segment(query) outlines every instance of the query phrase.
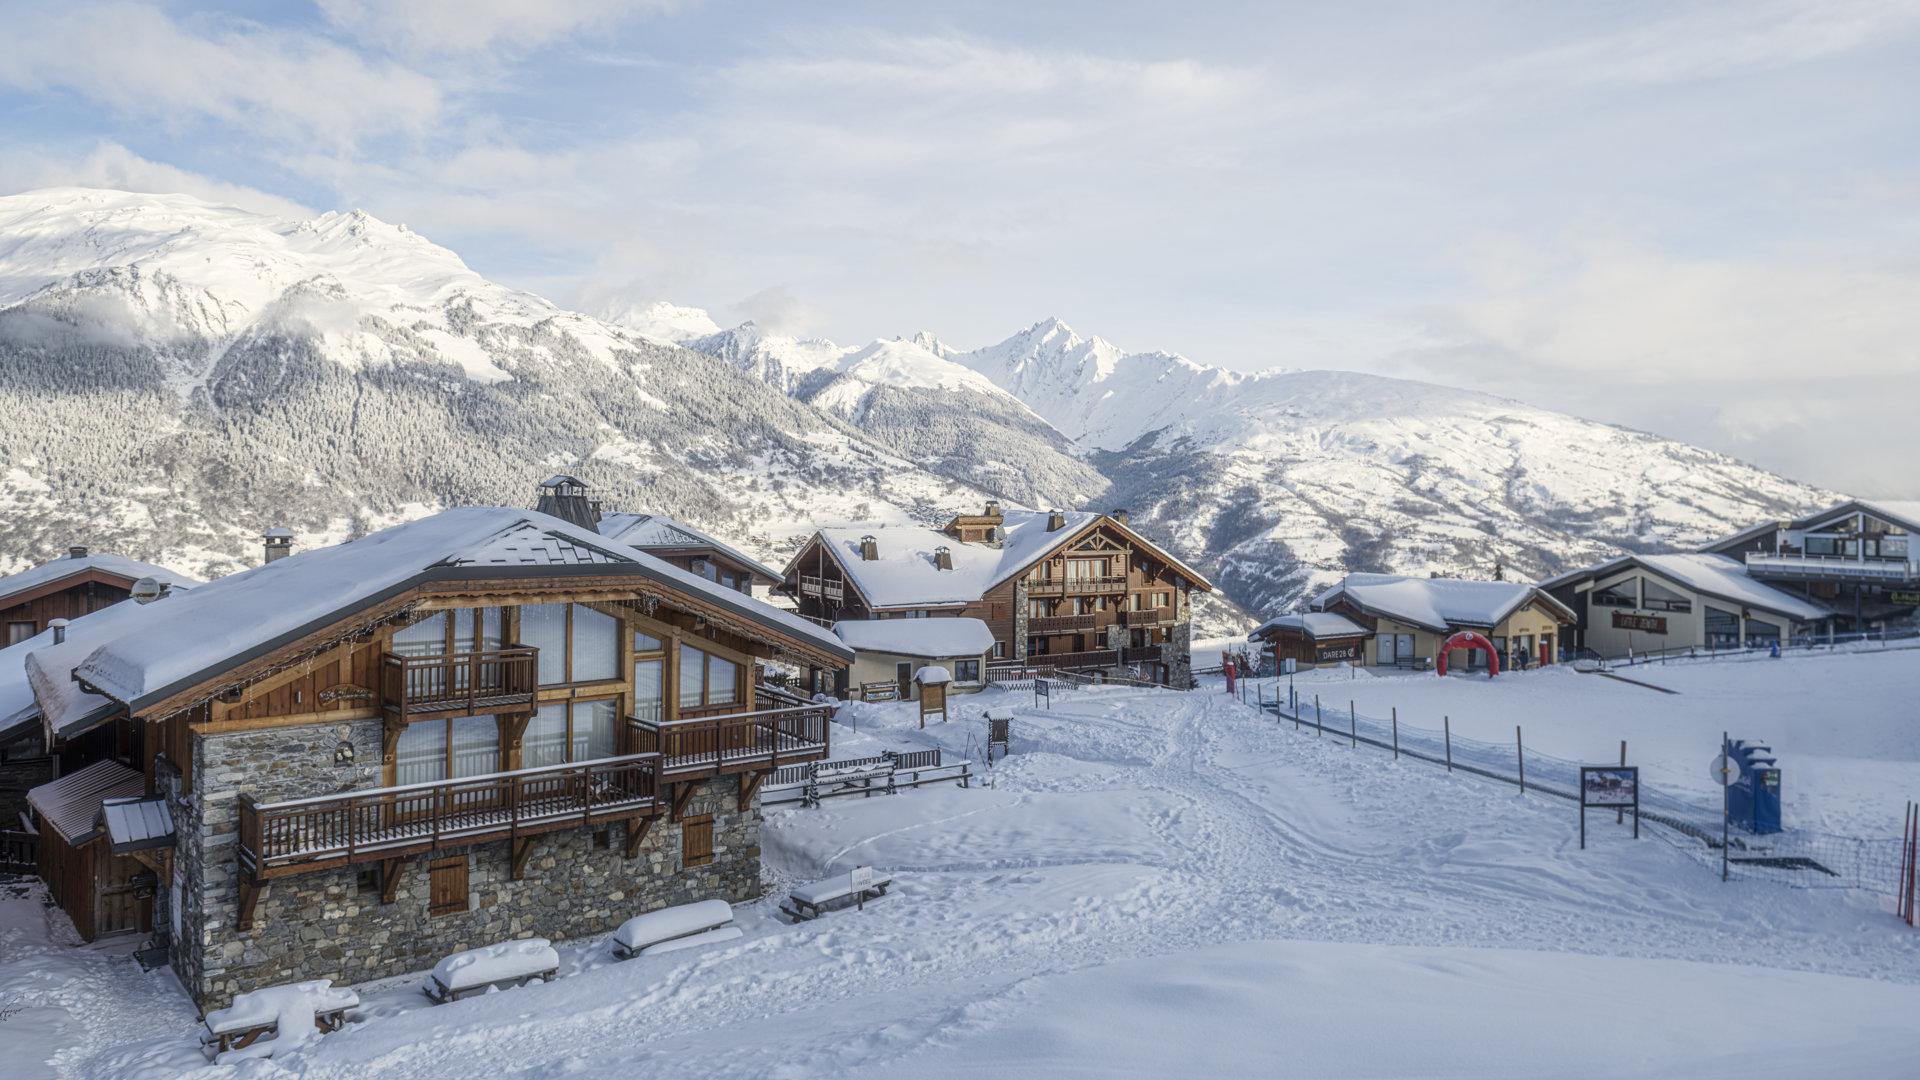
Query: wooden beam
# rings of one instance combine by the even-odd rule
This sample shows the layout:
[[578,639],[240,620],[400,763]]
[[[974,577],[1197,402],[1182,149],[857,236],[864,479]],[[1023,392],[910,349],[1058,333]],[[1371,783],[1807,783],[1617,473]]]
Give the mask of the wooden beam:
[[524,879],[525,874],[525,865],[533,849],[534,839],[530,837],[515,838],[512,842],[511,863],[511,878],[516,881]]
[[685,782],[675,785],[672,797],[670,819],[675,822],[679,822],[686,807],[700,784],[698,780]]
[[740,812],[744,812],[748,810],[762,783],[770,775],[770,771],[758,771],[750,773],[741,774],[739,782],[739,789],[737,807]]
[[392,904],[395,900],[404,860],[400,858],[380,860],[378,871],[382,904]]
[[286,726],[303,726],[321,723],[350,722],[376,718],[382,714],[380,709],[370,707],[274,716],[220,720],[192,724],[193,731],[207,735],[264,730]]
[[641,844],[650,830],[650,826],[654,820],[652,816],[642,816],[631,819],[628,823],[627,836],[625,846],[625,857],[631,859],[637,856]]
[[239,880],[239,898],[236,927],[241,931],[250,931],[253,927],[255,911],[263,886],[243,876]]

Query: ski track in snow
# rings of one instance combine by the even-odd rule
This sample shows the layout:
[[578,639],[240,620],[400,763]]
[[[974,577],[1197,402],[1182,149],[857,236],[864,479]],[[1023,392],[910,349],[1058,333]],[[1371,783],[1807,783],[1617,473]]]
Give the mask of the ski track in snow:
[[[1102,690],[1061,696],[1050,711],[1019,708],[1014,753],[994,767],[991,787],[938,786],[767,813],[768,897],[737,910],[747,938],[694,955],[610,963],[603,942],[564,944],[560,981],[429,1010],[411,978],[361,988],[371,1018],[276,1061],[251,1063],[245,1076],[366,1077],[516,1076],[815,1076],[883,1067],[970,1044],[1033,1018],[1017,1003],[1081,971],[1245,942],[1289,941],[1554,952],[1778,967],[1920,984],[1920,940],[1858,893],[1797,891],[1753,881],[1724,886],[1707,870],[1658,838],[1632,843],[1611,822],[1595,823],[1591,850],[1575,851],[1575,815],[1567,804],[1299,731],[1215,693]],[[1027,695],[995,692],[962,703],[952,724],[919,732],[909,706],[852,706],[860,733],[837,727],[838,757],[875,745],[938,745],[958,757],[986,704],[1025,703]],[[792,927],[772,917],[787,881],[844,871],[861,861],[895,872],[895,892],[867,908]],[[201,1064],[185,1033],[114,1047],[92,1039],[61,1054],[62,1076],[173,1076]],[[208,1066],[206,1076],[243,1075]]]

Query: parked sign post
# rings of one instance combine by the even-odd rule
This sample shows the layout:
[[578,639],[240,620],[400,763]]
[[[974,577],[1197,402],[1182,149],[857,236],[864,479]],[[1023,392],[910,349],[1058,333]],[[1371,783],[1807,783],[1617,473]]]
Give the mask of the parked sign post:
[[1589,808],[1614,809],[1620,814],[1631,808],[1634,815],[1634,839],[1639,837],[1638,767],[1604,766],[1582,766],[1580,780],[1580,846],[1584,850],[1586,843],[1586,813]]
[[1710,778],[1723,787],[1723,809],[1722,878],[1725,883],[1729,878],[1730,861],[1729,854],[1730,836],[1729,832],[1731,785],[1740,777],[1740,766],[1730,752],[1730,740],[1724,731],[1721,752],[1710,764],[1709,770]]
[[1035,708],[1039,707],[1042,698],[1046,699],[1047,707],[1050,711],[1051,705],[1050,682],[1043,678],[1036,678],[1033,685],[1034,701]]
[[865,893],[872,885],[875,877],[875,870],[870,866],[856,866],[849,871],[849,884],[856,894],[856,904],[858,910],[863,910]]

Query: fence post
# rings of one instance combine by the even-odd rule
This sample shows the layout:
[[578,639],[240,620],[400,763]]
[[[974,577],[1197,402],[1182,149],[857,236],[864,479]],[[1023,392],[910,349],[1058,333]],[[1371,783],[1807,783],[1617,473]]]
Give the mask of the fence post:
[[1447,771],[1452,772],[1450,733],[1450,717],[1443,715],[1443,731],[1445,750],[1445,756]]
[[1350,699],[1350,746],[1357,749],[1357,714],[1354,702]]
[[[1620,759],[1620,766],[1625,767],[1627,763],[1627,740],[1621,740]],[[1616,824],[1622,824],[1624,820],[1624,808],[1617,811]]]
[[1398,745],[1397,722],[1397,705],[1391,711],[1392,726],[1393,750],[1394,758],[1396,761],[1399,755]]
[[1524,756],[1520,725],[1516,725],[1516,747],[1518,764],[1520,793],[1524,794],[1526,789],[1525,783]]
[[1317,737],[1323,734],[1323,727],[1320,703],[1317,695],[1315,695],[1316,727],[1316,733]]

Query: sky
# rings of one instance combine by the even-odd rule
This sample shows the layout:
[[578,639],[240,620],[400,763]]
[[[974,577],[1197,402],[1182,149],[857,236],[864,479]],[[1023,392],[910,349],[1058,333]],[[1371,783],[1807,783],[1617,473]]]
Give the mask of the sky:
[[480,273],[601,315],[664,299],[785,332],[855,342],[928,330],[963,348],[995,342],[1048,315],[1133,350],[1162,349],[1233,369],[1340,367],[1469,387],[1688,440],[1851,495],[1920,496],[1920,2],[1204,4],[1149,2],[732,3],[721,0],[331,0],[276,4],[0,0],[0,192],[67,184],[183,192],[283,215],[361,208],[452,248]]

